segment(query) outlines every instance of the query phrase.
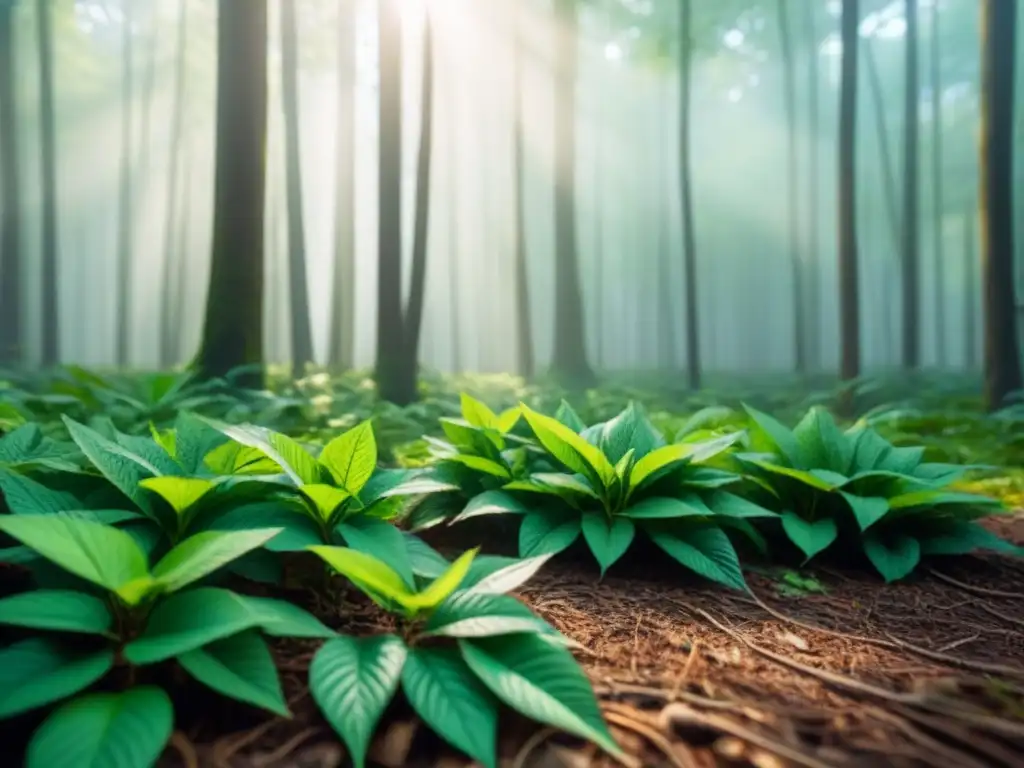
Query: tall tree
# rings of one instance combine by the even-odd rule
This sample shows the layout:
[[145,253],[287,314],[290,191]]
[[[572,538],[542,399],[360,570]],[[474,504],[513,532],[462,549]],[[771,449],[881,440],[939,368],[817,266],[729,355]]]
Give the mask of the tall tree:
[[969,207],[963,215],[963,269],[964,291],[964,333],[965,345],[964,349],[965,367],[970,370],[976,370],[978,364],[977,347],[977,305],[978,291],[976,270],[977,266],[975,223],[976,210]]
[[945,302],[944,211],[943,178],[944,174],[942,137],[943,125],[942,95],[943,91],[941,70],[942,56],[940,37],[940,2],[934,1],[931,10],[930,60],[931,112],[932,121],[931,142],[933,228],[932,241],[936,290],[935,295],[935,312],[934,319],[938,365],[943,368],[946,363]]
[[984,334],[985,399],[990,411],[999,408],[1009,394],[1023,388],[1015,306],[1014,273],[1013,172],[1014,163],[1013,124],[1014,120],[1017,4],[996,0],[983,0],[981,5],[982,61],[982,106],[980,143],[982,271]]
[[513,206],[515,249],[515,295],[517,346],[517,366],[519,374],[529,379],[535,375],[535,362],[532,335],[532,320],[530,311],[529,286],[524,206],[523,202],[525,169],[522,79],[523,40],[524,34],[520,5],[517,1],[514,5],[513,82],[514,177]]
[[858,46],[859,0],[843,0],[841,26],[842,52],[840,90],[838,182],[839,223],[839,255],[840,363],[840,378],[845,381],[855,379],[860,373],[860,334],[858,268],[858,249],[856,227],[856,131],[858,76]]
[[353,0],[339,0],[338,35],[336,146],[334,275],[332,290],[330,336],[328,360],[331,366],[344,370],[354,366],[355,284],[355,223],[356,207],[355,184],[355,151],[356,129],[355,109],[356,69],[356,9]]
[[820,169],[819,156],[819,138],[820,44],[816,16],[817,3],[800,3],[804,11],[804,21],[809,44],[806,75],[808,85],[807,116],[809,141],[807,217],[808,225],[808,254],[809,258],[808,281],[808,346],[810,350],[808,364],[818,366],[821,346],[820,331],[820,231],[818,217]]
[[58,296],[58,213],[57,196],[56,131],[52,21],[52,4],[47,0],[36,0],[37,32],[37,48],[39,67],[42,217],[41,275],[42,279],[42,365],[47,366],[56,365],[60,358],[60,314]]
[[240,383],[260,387],[264,375],[255,367],[262,363],[263,341],[264,210],[267,118],[267,0],[219,0],[217,75],[215,189],[211,272],[201,346],[194,365],[202,377],[221,376],[240,366],[252,366]]
[[679,174],[685,281],[687,380],[690,390],[700,389],[702,376],[700,343],[699,312],[697,296],[697,256],[692,189],[691,120],[692,64],[694,42],[691,0],[681,0],[680,13],[679,92]]
[[282,90],[286,154],[288,245],[288,269],[291,333],[291,354],[295,375],[301,375],[309,363],[313,362],[313,353],[306,262],[305,229],[302,182],[300,122],[299,118],[297,12],[295,2],[282,2],[281,7],[281,44]]
[[916,369],[920,366],[919,323],[920,294],[919,289],[919,131],[918,0],[905,0],[906,33],[905,42],[904,155],[902,237],[902,360],[904,369]]
[[450,327],[452,351],[452,373],[462,373],[463,366],[461,336],[461,328],[460,253],[459,224],[458,220],[459,206],[459,152],[457,138],[458,127],[456,90],[453,85],[449,90],[450,95],[449,114],[450,115],[447,142],[449,185],[449,219],[447,224],[449,243],[449,295]]
[[176,295],[176,267],[180,269],[181,265],[176,263],[182,248],[176,253],[175,236],[178,232],[178,212],[182,135],[184,111],[185,65],[186,61],[188,18],[188,0],[179,0],[178,9],[174,88],[171,110],[171,127],[168,176],[168,187],[166,203],[164,242],[163,246],[160,351],[160,359],[163,366],[168,367],[177,361],[177,338],[181,333],[177,327],[181,317],[176,310],[181,297]]
[[133,75],[134,0],[126,0],[123,4],[122,31],[122,77],[120,191],[118,222],[118,266],[116,277],[117,301],[115,305],[115,329],[116,347],[115,358],[120,367],[128,364],[131,331],[130,306],[131,296],[133,203],[132,176],[133,144],[132,139]]
[[21,295],[22,271],[19,205],[19,168],[15,86],[16,82],[16,58],[14,48],[14,0],[0,0],[0,175],[0,272],[0,364],[22,361],[22,316]]
[[553,357],[551,370],[554,375],[576,386],[585,387],[594,384],[595,376],[587,360],[582,289],[579,276],[575,177],[576,133],[576,92],[578,61],[578,12],[576,0],[555,0],[556,48],[554,60],[555,94],[554,126],[555,146],[555,311]]
[[798,153],[795,73],[792,34],[790,29],[789,0],[778,0],[779,29],[783,68],[783,98],[787,124],[787,141],[786,170],[788,229],[788,248],[791,265],[793,288],[795,366],[797,372],[803,374],[807,372],[806,325],[804,309],[805,295],[802,264],[799,245],[798,176]]

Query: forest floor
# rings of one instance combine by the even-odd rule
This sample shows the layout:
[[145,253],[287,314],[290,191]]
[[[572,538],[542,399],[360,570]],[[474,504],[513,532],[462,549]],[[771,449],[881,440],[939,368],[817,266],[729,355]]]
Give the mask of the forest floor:
[[[577,655],[592,680],[614,734],[638,766],[808,766],[935,766],[963,768],[1019,765],[1024,749],[1024,564],[1003,556],[962,558],[888,587],[862,573],[823,570],[747,574],[753,595],[730,594],[716,587],[684,586],[656,566],[596,582],[590,567],[570,562],[549,564],[519,596],[582,647]],[[162,765],[255,768],[328,768],[345,764],[343,748],[317,711],[304,684],[313,646],[284,641],[275,648],[295,717],[242,724],[208,716],[194,718],[202,727],[176,733]],[[515,768],[581,768],[616,764],[589,746],[511,718],[502,725],[501,765]],[[387,768],[469,766],[398,705],[387,713],[370,752],[370,764]],[[305,603],[327,622],[363,632],[386,628],[373,605],[348,591],[332,606]],[[991,523],[1006,537],[1024,544],[1024,512]]]

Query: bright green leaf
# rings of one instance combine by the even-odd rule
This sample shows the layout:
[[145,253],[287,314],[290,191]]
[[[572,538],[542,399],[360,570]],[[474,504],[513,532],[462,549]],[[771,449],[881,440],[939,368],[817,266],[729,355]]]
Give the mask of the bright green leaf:
[[153,576],[166,592],[175,592],[217,570],[245,554],[262,546],[280,533],[282,528],[236,531],[208,531],[196,534],[182,541],[163,557],[153,569]]
[[145,479],[140,482],[141,486],[155,493],[165,500],[179,516],[198,502],[205,495],[215,487],[213,482],[201,478],[161,476]]
[[330,472],[336,483],[353,495],[357,495],[371,478],[377,463],[377,448],[371,421],[365,421],[328,443],[321,454],[319,460]]
[[689,495],[682,499],[669,497],[650,497],[634,504],[623,511],[622,516],[638,520],[645,519],[661,519],[700,516],[698,517],[707,517],[712,515],[712,511],[696,495]]
[[113,620],[106,604],[100,599],[87,593],[65,590],[34,590],[0,599],[0,624],[40,629],[110,636]]
[[558,421],[534,411],[527,406],[520,404],[522,412],[537,438],[552,456],[573,471],[585,475],[601,487],[610,487],[616,478],[614,467],[601,450],[587,442],[579,435]]

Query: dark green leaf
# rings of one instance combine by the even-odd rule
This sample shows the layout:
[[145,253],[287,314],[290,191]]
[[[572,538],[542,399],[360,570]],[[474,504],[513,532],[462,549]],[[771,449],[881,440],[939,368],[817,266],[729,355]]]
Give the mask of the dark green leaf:
[[193,677],[210,688],[226,696],[267,710],[283,717],[289,717],[289,711],[283,695],[274,660],[265,642],[255,630],[249,630],[177,656],[178,663]]
[[113,625],[112,617],[105,603],[97,597],[85,593],[65,590],[35,590],[0,599],[0,624],[50,630],[109,636]]
[[869,531],[863,539],[864,550],[869,559],[887,583],[901,579],[913,571],[921,557],[921,548],[917,539],[904,535],[894,535],[882,536]]
[[103,677],[114,666],[114,652],[110,648],[85,654],[63,646],[49,638],[32,638],[14,644],[0,650],[0,718],[7,718],[61,700],[88,687]]
[[782,513],[781,521],[783,528],[789,538],[805,555],[808,560],[831,545],[837,539],[838,531],[835,521],[830,518],[824,518],[814,521],[809,521],[792,512],[787,511]]
[[393,523],[366,516],[356,515],[349,518],[336,528],[348,546],[355,550],[371,555],[392,568],[410,588],[414,586],[413,571],[408,552],[407,543],[401,531]]
[[540,512],[527,514],[524,518],[519,533],[519,557],[531,557],[548,554],[556,554],[564,550],[574,543],[580,534],[581,522],[578,516],[567,517]]
[[737,555],[727,535],[717,527],[701,527],[692,529],[685,529],[675,532],[651,528],[647,532],[656,545],[687,568],[712,581],[743,591],[748,589],[741,570]]
[[635,533],[635,525],[627,516],[616,516],[610,519],[602,512],[584,514],[581,523],[582,534],[600,567],[602,576],[606,573],[607,569],[625,554],[633,540]]
[[841,492],[856,519],[861,531],[865,531],[884,517],[889,510],[889,504],[886,499],[875,497],[863,497]]

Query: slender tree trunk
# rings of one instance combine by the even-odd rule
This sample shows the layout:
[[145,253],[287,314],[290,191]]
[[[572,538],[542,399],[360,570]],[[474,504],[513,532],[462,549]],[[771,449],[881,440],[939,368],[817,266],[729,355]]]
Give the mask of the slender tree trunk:
[[697,281],[697,256],[692,192],[691,141],[690,137],[693,33],[692,28],[692,0],[681,0],[679,72],[679,130],[681,218],[683,230],[686,312],[687,377],[690,390],[698,390],[701,385],[701,362]]
[[313,362],[313,356],[307,276],[301,158],[301,145],[298,88],[298,50],[296,12],[296,2],[281,3],[281,41],[282,93],[285,125],[288,223],[288,268],[291,327],[291,356],[295,375],[301,376],[309,363]]
[[[215,201],[211,271],[202,341],[195,365],[200,377],[220,377],[240,366],[262,365],[263,341],[264,212],[265,202],[267,109],[267,0],[219,0],[215,175]],[[239,378],[242,385],[262,387],[263,372],[254,370]]]
[[175,223],[179,230],[179,235],[174,258],[175,268],[174,278],[175,282],[174,292],[172,346],[175,362],[184,360],[190,351],[186,348],[185,319],[186,315],[184,308],[188,303],[188,278],[191,272],[188,256],[191,252],[192,246],[191,233],[192,229],[191,181],[192,177],[189,142],[185,140],[182,146],[181,160],[182,176],[182,191],[179,195],[179,221]]
[[16,112],[16,58],[14,48],[14,3],[0,1],[0,175],[0,199],[2,203],[0,210],[0,365],[21,362],[24,358],[22,344],[22,270],[20,220],[18,124]]
[[779,28],[783,67],[783,94],[787,123],[787,180],[788,246],[791,263],[793,286],[794,337],[795,367],[798,374],[805,375],[807,371],[806,326],[804,301],[805,297],[803,273],[799,244],[798,155],[796,103],[796,87],[788,0],[778,0]]
[[819,124],[820,120],[819,105],[820,75],[819,40],[816,19],[816,3],[800,3],[804,11],[810,54],[807,61],[808,101],[807,105],[809,164],[808,200],[809,256],[807,276],[809,285],[807,306],[809,321],[807,329],[808,364],[820,368],[821,341],[820,334],[821,313],[820,306],[820,233],[818,208],[820,171],[819,166]]
[[433,144],[434,65],[433,56],[433,34],[432,23],[428,9],[425,18],[422,74],[420,136],[417,164],[417,179],[412,268],[409,300],[404,317],[403,332],[405,351],[402,380],[396,394],[401,395],[399,399],[389,398],[403,406],[416,400],[418,362],[425,296],[427,257],[429,238]]
[[863,42],[863,47],[869,84],[872,99],[883,184],[882,188],[884,199],[886,216],[895,248],[899,250],[901,246],[901,231],[896,190],[896,178],[888,129],[885,120],[886,111],[880,74],[872,40],[869,36]]
[[595,376],[587,360],[584,308],[578,261],[576,190],[576,91],[578,63],[578,22],[576,0],[555,0],[556,29],[554,134],[555,138],[555,313],[552,373],[575,386],[585,388],[594,384]]
[[356,9],[352,0],[339,0],[338,61],[338,102],[336,134],[335,267],[332,291],[329,360],[331,366],[346,371],[354,366],[355,316],[355,228],[356,206],[355,184],[356,100]]
[[965,368],[974,371],[978,366],[977,344],[977,305],[978,291],[976,271],[976,255],[975,210],[969,207],[963,216],[964,313],[965,353]]
[[999,0],[982,0],[982,126],[980,143],[982,272],[984,331],[985,396],[988,409],[997,410],[1008,395],[1023,388],[1015,302],[1014,278],[1013,183],[1014,151],[1013,147],[1017,5]]
[[[657,113],[654,154],[659,204],[657,210],[657,256],[658,262],[657,283],[660,333],[657,334],[660,344],[658,352],[659,366],[664,371],[676,371],[677,331],[672,299],[671,268],[672,252],[670,238],[670,218],[664,202],[669,198],[668,190],[670,182],[668,172],[670,165],[668,155],[669,140],[668,121],[663,113]],[[671,94],[667,92],[655,102],[666,105],[671,103]],[[661,96],[656,86],[654,95]]]
[[406,353],[403,333],[402,276],[402,24],[400,4],[403,0],[380,0],[378,12],[379,54],[380,58],[379,129],[379,165],[378,264],[377,381],[380,397],[385,400],[405,396],[401,390],[402,374]]
[[530,309],[529,273],[527,259],[525,216],[523,203],[525,166],[524,149],[524,127],[522,97],[522,77],[523,35],[521,13],[518,2],[515,7],[515,35],[513,55],[514,143],[515,186],[513,191],[515,252],[516,313],[517,331],[517,366],[520,374],[528,380],[535,375],[535,361],[532,336],[532,320]]
[[904,109],[904,187],[902,227],[902,279],[903,301],[902,355],[904,368],[910,370],[920,367],[920,354],[919,229],[919,133],[918,0],[905,0],[906,32],[905,40],[906,54],[906,79]]
[[857,235],[856,228],[856,128],[858,80],[858,27],[860,19],[858,0],[843,0],[841,23],[842,53],[840,90],[838,191],[839,213],[839,292],[841,357],[840,362],[840,378],[846,382],[855,379],[860,374],[860,336]]
[[463,367],[461,337],[461,294],[459,282],[460,272],[460,248],[458,211],[459,207],[459,168],[458,161],[459,151],[457,143],[456,92],[454,86],[451,89],[451,102],[448,144],[448,156],[450,184],[450,205],[448,226],[450,259],[448,272],[449,276],[449,296],[452,354],[452,373],[461,373]]
[[118,267],[116,276],[117,296],[114,325],[116,342],[115,360],[120,367],[126,366],[129,360],[132,322],[131,315],[133,194],[132,177],[133,144],[132,139],[132,111],[134,94],[133,73],[134,0],[126,0],[123,4],[122,35],[122,80],[120,192],[118,230]]
[[933,246],[936,289],[934,322],[936,337],[937,361],[940,368],[946,367],[945,291],[946,287],[943,238],[944,230],[943,174],[943,158],[942,135],[943,125],[940,27],[939,2],[933,2],[931,16],[930,54],[932,110],[932,162],[933,176],[932,193],[933,215]]
[[162,280],[163,284],[161,318],[160,355],[162,367],[168,367],[177,361],[175,337],[181,334],[176,327],[181,317],[175,310],[180,297],[173,297],[173,288],[175,284],[176,260],[180,258],[179,252],[184,250],[183,243],[179,245],[176,252],[175,241],[181,156],[180,158],[184,110],[185,69],[187,45],[187,14],[188,0],[179,0],[178,14],[174,92],[171,111],[170,161],[168,172],[167,208],[165,215],[164,251],[162,269]]
[[54,83],[54,70],[51,6],[49,0],[36,0],[37,30],[37,47],[39,63],[41,165],[42,177],[42,237],[41,260],[42,286],[42,365],[55,366],[60,360],[60,315],[58,295],[58,252],[59,244],[56,155],[56,129]]

